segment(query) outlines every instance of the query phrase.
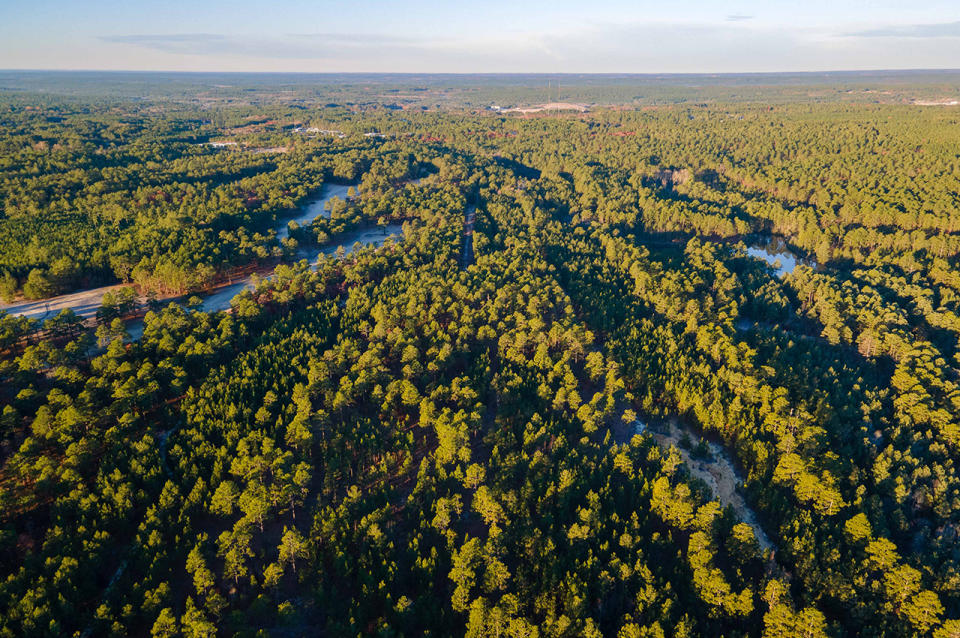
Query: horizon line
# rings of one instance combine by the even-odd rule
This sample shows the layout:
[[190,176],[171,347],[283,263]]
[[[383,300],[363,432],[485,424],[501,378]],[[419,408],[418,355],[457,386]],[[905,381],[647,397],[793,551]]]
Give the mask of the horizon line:
[[526,71],[464,71],[460,72],[440,71],[267,71],[141,69],[50,68],[0,68],[0,73],[118,73],[169,74],[282,75],[389,75],[402,76],[423,75],[446,76],[514,76],[537,75],[572,76],[714,76],[737,75],[782,75],[791,74],[810,75],[840,73],[926,73],[960,72],[960,67],[910,67],[896,68],[885,67],[881,68],[844,68],[820,70],[742,71],[598,71],[572,72]]

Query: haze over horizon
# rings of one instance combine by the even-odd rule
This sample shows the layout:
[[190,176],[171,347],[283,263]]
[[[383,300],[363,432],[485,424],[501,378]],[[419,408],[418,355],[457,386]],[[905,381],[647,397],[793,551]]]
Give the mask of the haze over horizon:
[[741,0],[720,4],[697,0],[670,4],[608,0],[591,4],[535,1],[519,4],[496,0],[468,8],[430,0],[395,2],[361,0],[356,2],[284,0],[265,13],[252,1],[196,3],[179,0],[163,3],[152,0],[132,6],[113,0],[79,4],[58,0],[43,0],[0,9],[0,69],[169,71],[455,73],[713,73],[955,68],[960,57],[960,4],[940,0],[910,6],[903,2],[858,0],[763,3],[758,0]]

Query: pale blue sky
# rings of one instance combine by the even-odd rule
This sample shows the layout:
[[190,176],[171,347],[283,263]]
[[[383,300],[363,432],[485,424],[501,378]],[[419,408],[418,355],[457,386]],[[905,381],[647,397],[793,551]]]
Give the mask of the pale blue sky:
[[200,71],[407,72],[719,72],[960,67],[960,0],[738,0],[730,2],[699,0],[596,0],[592,1],[484,0],[469,3],[432,0],[233,0],[0,0],[0,69],[131,69]]

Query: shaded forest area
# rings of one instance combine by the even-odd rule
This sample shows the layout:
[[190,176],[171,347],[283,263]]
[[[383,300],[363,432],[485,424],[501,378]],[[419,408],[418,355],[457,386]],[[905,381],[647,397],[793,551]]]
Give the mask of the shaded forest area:
[[[0,313],[0,634],[12,636],[414,635],[523,636],[960,636],[960,395],[958,391],[960,132],[957,109],[837,100],[685,103],[510,117],[459,105],[427,111],[285,103],[221,104],[17,94],[0,100],[0,294],[41,299],[92,285],[129,282],[91,327],[67,310],[42,322]],[[282,262],[361,226],[405,220],[403,240],[280,266],[218,313],[161,298],[201,290],[226,269]],[[353,195],[281,240],[273,229],[327,183],[358,184]],[[783,275],[745,250],[756,239],[774,238],[808,261]],[[736,469],[738,508],[726,503],[703,473],[720,451]],[[137,294],[153,297],[139,335],[124,320]]]

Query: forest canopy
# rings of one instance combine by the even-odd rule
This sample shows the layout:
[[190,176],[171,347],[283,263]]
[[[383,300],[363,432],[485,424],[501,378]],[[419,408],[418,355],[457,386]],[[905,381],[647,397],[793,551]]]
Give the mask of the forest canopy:
[[[523,87],[423,88],[444,104],[344,85],[320,90],[298,85],[281,99],[262,86],[235,95],[186,80],[135,99],[126,83],[62,95],[15,89],[0,97],[0,629],[0,636],[378,635],[383,636],[960,636],[960,276],[960,110],[909,102],[913,85],[896,84],[880,103],[858,85],[776,86],[757,87],[751,99],[731,99],[722,83],[692,94],[666,83],[653,102],[594,100],[586,111],[504,113],[479,103],[480,95],[526,101]],[[618,97],[638,87],[617,83],[607,93]],[[600,88],[587,84],[568,90],[595,97]],[[940,90],[924,76],[921,94]]]

